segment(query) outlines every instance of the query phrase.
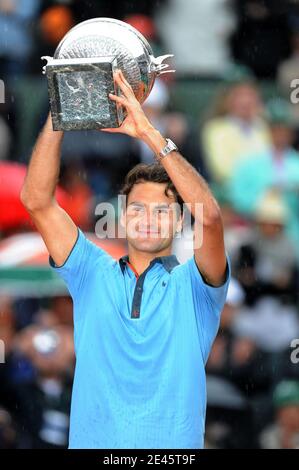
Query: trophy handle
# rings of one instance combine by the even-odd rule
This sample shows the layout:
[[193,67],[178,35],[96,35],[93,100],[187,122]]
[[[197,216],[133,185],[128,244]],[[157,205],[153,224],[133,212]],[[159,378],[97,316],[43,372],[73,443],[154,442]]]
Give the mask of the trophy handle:
[[172,54],[164,54],[166,55],[159,56],[155,58],[156,57],[151,56],[151,62],[153,65],[154,72],[155,72],[157,76],[167,73],[172,73],[176,71],[171,69],[168,69],[170,64],[163,63],[165,59],[172,57],[174,57],[174,55]]
[[177,71],[173,69],[170,70],[167,70],[159,72],[157,76],[164,75],[162,74],[169,73],[174,73]]
[[49,62],[53,60],[53,58],[49,56],[43,56],[42,55],[41,60],[46,60],[47,62],[43,67],[42,72],[45,76],[46,72],[46,68]]

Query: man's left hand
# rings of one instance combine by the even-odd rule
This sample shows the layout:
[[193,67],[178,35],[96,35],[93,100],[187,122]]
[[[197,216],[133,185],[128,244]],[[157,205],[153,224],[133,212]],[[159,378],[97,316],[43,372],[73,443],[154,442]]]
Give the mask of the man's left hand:
[[120,127],[116,128],[111,128],[101,129],[101,131],[113,133],[123,133],[135,138],[143,138],[147,132],[154,129],[152,125],[147,118],[139,102],[136,98],[132,88],[125,78],[121,70],[118,70],[114,75],[114,80],[119,87],[122,93],[122,96],[118,96],[113,94],[109,94],[110,99],[116,102],[117,106],[122,106],[126,109],[127,115]]

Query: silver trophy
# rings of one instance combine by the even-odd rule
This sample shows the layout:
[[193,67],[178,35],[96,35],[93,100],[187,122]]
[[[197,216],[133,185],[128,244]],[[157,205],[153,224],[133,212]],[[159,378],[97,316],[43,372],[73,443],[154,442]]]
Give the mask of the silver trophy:
[[125,117],[125,110],[109,98],[109,92],[120,95],[120,91],[113,81],[113,74],[116,69],[121,69],[125,77],[132,87],[138,102],[143,103],[150,93],[156,77],[161,74],[175,71],[168,69],[169,65],[162,62],[173,55],[169,54],[155,58],[151,47],[148,42],[139,31],[124,22],[110,18],[96,18],[79,23],[67,33],[58,46],[53,57],[43,56],[47,63],[42,70],[47,76],[51,112],[54,130],[81,130],[119,127]]

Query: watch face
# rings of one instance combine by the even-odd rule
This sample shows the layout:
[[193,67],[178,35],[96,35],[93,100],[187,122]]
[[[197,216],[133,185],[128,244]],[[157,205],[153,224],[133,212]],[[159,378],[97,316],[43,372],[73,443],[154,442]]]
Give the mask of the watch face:
[[168,141],[167,150],[171,151],[173,150],[177,150],[177,146],[169,139]]

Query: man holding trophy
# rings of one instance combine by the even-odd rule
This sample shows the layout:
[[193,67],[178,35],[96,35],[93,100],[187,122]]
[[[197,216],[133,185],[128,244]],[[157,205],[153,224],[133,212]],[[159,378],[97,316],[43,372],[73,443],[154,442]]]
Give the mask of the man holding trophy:
[[[85,55],[87,46],[93,50],[92,57],[76,63],[72,55],[48,61],[52,70],[48,73],[51,113],[33,151],[21,197],[49,251],[51,267],[65,280],[73,300],[76,364],[72,400],[69,448],[122,449],[195,449],[203,447],[206,404],[205,365],[219,325],[220,314],[224,305],[229,281],[229,265],[225,253],[222,222],[219,208],[206,182],[179,152],[174,143],[160,134],[149,121],[143,111],[141,104],[150,92],[155,74],[164,68],[161,58],[154,59],[144,38],[122,22],[102,18],[82,23],[71,30],[70,35],[87,27],[87,34],[81,30]],[[117,261],[89,241],[64,210],[58,206],[54,194],[59,175],[60,151],[64,130],[98,128],[105,132],[121,132],[146,143],[155,154],[157,163],[149,165],[138,165],[127,175],[123,189],[126,200],[122,215],[128,243],[128,255]],[[182,229],[183,219],[182,203],[188,203],[195,220],[194,243],[194,256],[181,266],[171,253],[173,238]],[[127,71],[124,65],[124,55],[128,53],[129,37],[134,34],[150,59],[147,65],[138,52]],[[123,29],[116,37],[124,40],[119,52],[107,53],[105,48],[111,48],[114,27]],[[67,37],[65,42],[71,50],[79,50],[80,39]],[[134,67],[140,61],[139,84],[134,81]],[[97,51],[97,33],[100,29],[100,41],[104,41]],[[203,211],[197,211],[197,205],[203,206]],[[80,109],[85,116],[80,121]]]

